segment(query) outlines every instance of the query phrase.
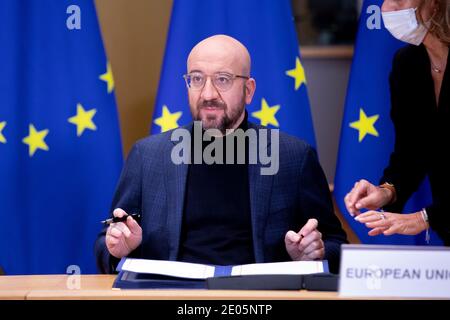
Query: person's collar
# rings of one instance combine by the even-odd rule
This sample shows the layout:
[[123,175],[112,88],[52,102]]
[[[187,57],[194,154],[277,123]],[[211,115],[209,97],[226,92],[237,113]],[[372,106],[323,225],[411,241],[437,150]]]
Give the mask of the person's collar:
[[237,129],[241,129],[245,131],[248,129],[248,114],[246,109],[245,110],[244,109],[245,115],[242,121],[239,125]]
[[[240,124],[239,125],[235,130],[239,129],[243,129],[241,130],[246,131],[248,128],[248,114],[246,109],[244,109],[244,117]],[[229,130],[228,128],[227,130]]]

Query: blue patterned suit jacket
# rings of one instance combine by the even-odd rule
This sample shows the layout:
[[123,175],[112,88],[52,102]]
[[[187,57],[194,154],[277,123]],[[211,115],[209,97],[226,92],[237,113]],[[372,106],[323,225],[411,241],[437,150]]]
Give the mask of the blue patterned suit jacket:
[[[260,175],[261,164],[249,164],[250,203],[254,251],[256,262],[290,261],[284,242],[286,232],[290,230],[299,231],[309,218],[316,218],[319,222],[319,229],[325,244],[325,257],[329,262],[331,272],[338,272],[340,253],[340,245],[347,242],[346,235],[334,213],[331,197],[326,179],[318,161],[315,151],[302,140],[280,132],[279,139],[279,172],[274,175]],[[178,255],[188,164],[175,165],[171,160],[171,151],[175,144],[171,140],[171,131],[151,136],[139,141],[133,146],[122,172],[112,204],[112,209],[119,207],[128,212],[138,212],[142,214],[141,226],[143,230],[142,244],[129,256],[151,259],[176,260]],[[95,245],[95,252],[99,269],[102,273],[112,273],[118,261],[108,253],[105,243],[105,229],[99,235]],[[247,127],[255,129],[265,128],[249,122]],[[192,123],[184,128],[192,131]]]

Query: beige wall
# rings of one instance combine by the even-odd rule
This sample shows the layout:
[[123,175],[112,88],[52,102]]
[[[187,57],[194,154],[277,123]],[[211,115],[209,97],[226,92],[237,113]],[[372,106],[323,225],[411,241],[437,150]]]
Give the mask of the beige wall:
[[172,0],[95,0],[106,51],[112,67],[115,83],[115,92],[118,105],[124,154],[127,155],[133,143],[140,138],[149,134],[153,109],[157,92],[161,65],[163,57],[172,4]]

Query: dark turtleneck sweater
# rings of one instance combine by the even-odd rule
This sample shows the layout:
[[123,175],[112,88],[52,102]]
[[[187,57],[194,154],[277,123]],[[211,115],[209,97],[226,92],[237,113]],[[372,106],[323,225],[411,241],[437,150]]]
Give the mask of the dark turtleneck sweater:
[[[189,164],[180,243],[179,261],[220,265],[231,265],[251,263],[255,263],[251,222],[248,172],[248,162],[241,164],[213,164],[207,165],[203,160],[201,164]],[[247,130],[247,114],[238,128]],[[203,151],[206,146],[212,142],[203,142]],[[223,140],[224,155],[226,151],[226,142]]]

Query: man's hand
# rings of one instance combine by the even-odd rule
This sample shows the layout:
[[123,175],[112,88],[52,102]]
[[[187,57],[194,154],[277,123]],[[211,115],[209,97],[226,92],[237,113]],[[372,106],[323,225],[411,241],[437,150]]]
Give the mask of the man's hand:
[[374,210],[378,209],[390,202],[393,196],[392,192],[388,189],[378,187],[363,179],[356,183],[350,192],[345,196],[344,201],[347,209],[352,216],[359,215],[361,209],[366,208],[364,209]]
[[[139,246],[142,241],[142,229],[136,221],[130,216],[129,216],[125,222],[120,222],[111,224],[108,228],[106,234],[106,245],[111,255],[117,258],[121,258],[127,255]],[[128,214],[123,210],[118,208],[113,211],[114,217],[122,217]]]
[[292,231],[288,231],[285,236],[285,243],[286,249],[292,260],[298,261],[301,260],[322,260],[325,255],[325,249],[324,244],[322,240],[322,235],[317,229],[318,225],[318,221],[315,219],[309,219],[307,223],[302,227],[298,233]]

